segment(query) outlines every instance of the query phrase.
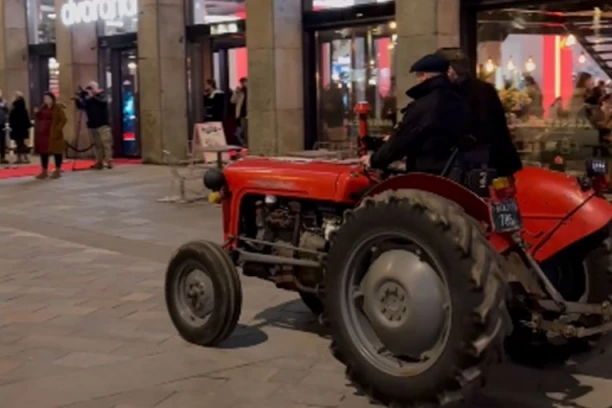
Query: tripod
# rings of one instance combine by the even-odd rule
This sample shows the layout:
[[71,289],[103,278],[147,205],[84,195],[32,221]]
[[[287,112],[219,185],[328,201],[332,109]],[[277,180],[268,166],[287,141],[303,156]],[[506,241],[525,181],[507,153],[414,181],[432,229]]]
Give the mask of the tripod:
[[90,143],[88,147],[84,148],[80,148],[81,130],[82,120],[84,115],[83,111],[79,109],[77,119],[77,131],[75,141],[75,145],[72,145],[66,141],[65,142],[66,147],[65,154],[68,159],[68,152],[71,151],[75,153],[72,164],[72,171],[75,171],[76,165],[76,161],[79,153],[83,153],[91,150],[94,146],[94,144],[90,137],[89,141]]

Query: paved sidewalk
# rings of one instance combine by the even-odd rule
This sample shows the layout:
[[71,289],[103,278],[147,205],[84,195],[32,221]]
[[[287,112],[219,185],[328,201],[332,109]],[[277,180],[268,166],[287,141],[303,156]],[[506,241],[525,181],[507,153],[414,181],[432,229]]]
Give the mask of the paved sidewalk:
[[[272,285],[244,277],[245,304],[238,331],[218,350],[191,346],[179,339],[165,311],[162,287],[165,263],[175,247],[188,240],[197,238],[220,239],[221,232],[219,208],[204,203],[185,206],[155,203],[155,199],[168,195],[168,168],[144,166],[124,166],[111,171],[71,173],[59,180],[38,181],[26,179],[0,181],[0,408],[169,408],[214,407],[287,408],[310,407],[363,408],[371,405],[344,382],[343,369],[329,354],[327,337],[293,293],[273,289]],[[612,404],[612,356],[607,352],[582,358],[581,362],[558,370],[540,371],[507,364],[495,370],[487,388],[470,407],[493,408],[550,408],[555,407],[610,408]]]

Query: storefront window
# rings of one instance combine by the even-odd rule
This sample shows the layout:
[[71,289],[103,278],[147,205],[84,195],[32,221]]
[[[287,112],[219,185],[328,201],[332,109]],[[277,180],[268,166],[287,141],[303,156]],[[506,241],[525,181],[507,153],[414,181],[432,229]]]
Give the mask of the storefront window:
[[558,1],[549,3],[546,8],[512,9],[479,12],[478,17],[478,75],[496,86],[502,99],[515,142],[525,162],[565,170],[582,170],[584,159],[593,155],[609,157],[612,123],[612,100],[603,97],[611,92],[612,62],[612,14],[599,8],[567,11],[563,8],[564,2]]
[[371,109],[370,132],[374,134],[387,134],[395,123],[396,105],[395,81],[393,75],[394,48],[396,40],[394,21],[387,24],[353,27],[337,30],[322,31],[317,33],[318,45],[318,73],[317,77],[318,97],[318,137],[319,145],[328,144],[340,144],[354,142],[357,136],[358,121],[352,110],[358,101],[368,101]]
[[245,4],[245,0],[190,0],[192,3],[192,15],[191,19],[193,24],[206,24],[228,22],[245,19],[246,17]]
[[60,95],[59,80],[59,71],[60,65],[58,61],[54,57],[50,57],[48,60],[47,66],[49,74],[48,83],[48,90],[54,94],[58,99]]
[[352,7],[355,6],[369,4],[385,3],[390,2],[395,0],[306,0],[304,3],[307,10],[318,11],[333,9]]
[[55,42],[55,27],[56,13],[55,11],[54,0],[27,0],[26,6],[28,26],[28,38],[30,44],[51,43]]

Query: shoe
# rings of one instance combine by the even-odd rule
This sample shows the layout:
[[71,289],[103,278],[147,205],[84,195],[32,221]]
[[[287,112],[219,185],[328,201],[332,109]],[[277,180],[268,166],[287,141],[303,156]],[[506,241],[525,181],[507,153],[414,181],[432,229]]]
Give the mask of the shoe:
[[57,179],[61,177],[61,170],[57,169],[55,169],[52,173],[50,177],[52,179]]
[[113,169],[114,166],[113,166],[112,162],[108,162],[106,165],[106,168],[109,169]]
[[45,179],[48,177],[48,172],[45,170],[44,170],[35,177],[35,178],[40,180]]
[[98,170],[102,170],[104,166],[103,165],[103,164],[98,162],[91,166],[91,169]]

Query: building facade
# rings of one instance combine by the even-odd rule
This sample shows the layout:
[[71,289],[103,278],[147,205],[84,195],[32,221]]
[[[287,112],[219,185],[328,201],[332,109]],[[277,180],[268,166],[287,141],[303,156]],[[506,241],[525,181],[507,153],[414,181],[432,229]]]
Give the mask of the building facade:
[[[569,110],[578,76],[586,72],[595,80],[609,81],[612,67],[612,9],[607,1],[394,0],[4,0],[0,8],[0,86],[6,97],[21,90],[33,107],[41,102],[43,92],[51,89],[68,108],[67,138],[87,146],[85,119],[75,108],[71,98],[90,81],[95,80],[107,91],[116,156],[142,157],[145,162],[163,163],[165,150],[179,157],[186,155],[194,124],[205,120],[204,90],[208,79],[214,79],[227,101],[224,122],[229,143],[233,143],[234,123],[229,96],[243,78],[248,78],[248,146],[252,153],[275,154],[350,142],[355,136],[355,118],[351,109],[357,101],[367,100],[372,108],[371,127],[375,132],[388,133],[396,119],[398,110],[407,102],[403,92],[414,84],[410,66],[420,57],[441,47],[461,46],[473,61],[475,73],[497,85],[521,134],[550,133],[553,119]],[[520,149],[576,150],[575,144],[597,145],[597,134],[585,124],[579,132],[566,126],[559,137],[535,148],[527,135]]]

